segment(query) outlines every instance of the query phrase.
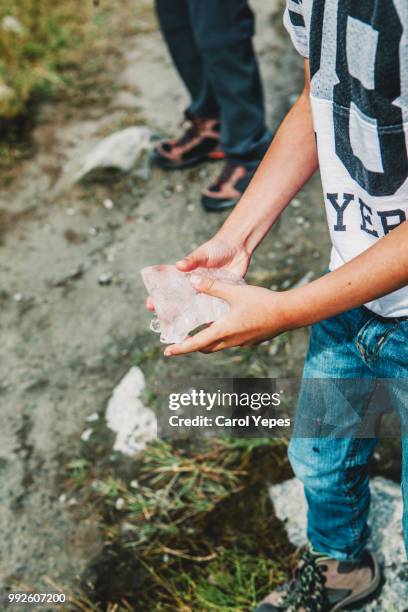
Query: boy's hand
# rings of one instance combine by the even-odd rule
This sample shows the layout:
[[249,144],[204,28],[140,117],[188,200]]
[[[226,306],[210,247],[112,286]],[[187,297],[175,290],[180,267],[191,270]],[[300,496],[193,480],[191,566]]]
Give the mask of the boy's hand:
[[[176,267],[183,272],[190,272],[200,267],[207,268],[220,268],[227,269],[243,277],[246,273],[249,266],[251,256],[244,247],[222,238],[216,236],[192,252],[181,261],[177,262]],[[152,299],[149,297],[146,302],[146,306],[149,311],[154,311],[154,305]]]
[[206,277],[197,274],[191,278],[193,286],[200,292],[223,299],[228,302],[231,308],[228,314],[220,320],[212,324],[205,330],[179,344],[168,347],[165,352],[165,356],[174,356],[198,351],[210,353],[237,346],[250,346],[274,337],[287,329],[284,313],[284,293],[274,292],[263,288],[246,285],[236,285],[225,283]]
[[250,255],[243,246],[216,236],[203,244],[175,265],[181,272],[190,272],[199,267],[210,268],[225,268],[243,277],[246,273],[250,262]]

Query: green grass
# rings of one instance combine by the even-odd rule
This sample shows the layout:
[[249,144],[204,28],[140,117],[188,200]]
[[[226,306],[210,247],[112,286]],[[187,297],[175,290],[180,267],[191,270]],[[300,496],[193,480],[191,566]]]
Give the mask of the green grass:
[[51,0],[3,0],[0,10],[0,22],[4,23],[5,16],[13,16],[21,26],[21,33],[0,28],[0,118],[12,118],[24,112],[28,103],[34,95],[47,96],[55,89],[63,85],[61,70],[73,58],[70,50],[81,44],[81,35],[92,17],[89,9],[90,3],[77,0],[66,0],[58,4]]
[[[78,71],[82,82],[82,88],[92,87],[93,81],[101,71],[106,70],[106,53],[114,55],[117,51],[117,44],[124,36],[150,31],[156,27],[153,14],[151,1],[141,0],[136,8],[133,2],[125,0],[118,5],[110,0],[95,3],[91,0],[66,0],[59,2],[52,0],[2,0],[0,7],[0,119],[9,119],[26,113],[31,99],[48,97],[57,91],[73,92],[78,84]],[[21,31],[13,31],[4,20],[16,19]]]
[[[288,541],[282,525],[275,515],[265,484],[267,480],[277,481],[289,476],[285,442],[255,439],[249,440],[233,439],[188,446],[160,441],[150,444],[127,480],[119,477],[116,469],[97,475],[89,473],[88,482],[92,482],[93,495],[88,503],[100,513],[106,544],[102,555],[91,564],[86,581],[83,610],[106,610],[108,605],[119,610],[146,610],[150,612],[191,611],[246,612],[268,592],[287,577],[296,555]],[[74,483],[77,489],[79,466],[82,486],[86,486],[82,473],[83,463],[73,462],[71,466]]]
[[[37,109],[42,101],[64,101],[59,111],[59,121],[77,116],[79,110],[88,114],[97,109],[106,107],[115,91],[114,77],[119,69],[122,51],[126,50],[126,37],[149,32],[157,27],[154,17],[152,0],[139,0],[136,6],[133,0],[123,0],[119,3],[107,0],[97,3],[92,0],[66,0],[59,2],[52,0],[1,0],[0,5],[0,182],[11,182],[19,173],[19,162],[32,156],[36,151],[30,132],[37,122]],[[16,32],[4,26],[11,18],[16,20],[21,31]]]

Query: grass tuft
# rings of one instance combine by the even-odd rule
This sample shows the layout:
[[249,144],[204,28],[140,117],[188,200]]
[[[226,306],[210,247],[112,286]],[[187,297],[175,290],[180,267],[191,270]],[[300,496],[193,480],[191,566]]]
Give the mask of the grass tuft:
[[148,610],[152,612],[189,611],[248,611],[270,590],[287,577],[294,560],[294,551],[287,539],[283,526],[275,516],[265,483],[268,479],[276,482],[289,476],[285,443],[281,441],[231,439],[204,442],[201,447],[158,441],[149,445],[129,480],[118,478],[117,473],[107,473],[92,482],[94,496],[92,503],[101,513],[106,545],[101,555],[91,563],[84,578],[85,598],[98,610],[105,610],[117,604],[119,609]]

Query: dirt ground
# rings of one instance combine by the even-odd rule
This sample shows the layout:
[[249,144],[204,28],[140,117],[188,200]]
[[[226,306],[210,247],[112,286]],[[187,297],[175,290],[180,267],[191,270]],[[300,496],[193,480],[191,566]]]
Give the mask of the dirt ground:
[[[64,480],[70,460],[79,454],[88,415],[103,412],[113,387],[136,359],[151,386],[159,379],[181,376],[299,376],[308,331],[295,332],[249,352],[235,351],[208,357],[200,355],[167,362],[162,356],[157,338],[148,331],[149,316],[143,308],[145,296],[139,272],[147,264],[174,261],[214,233],[225,216],[205,214],[199,204],[200,190],[220,168],[212,165],[169,174],[150,168],[148,177],[141,178],[136,172],[107,183],[89,183],[58,191],[58,176],[75,159],[87,152],[102,137],[135,120],[159,134],[174,133],[187,97],[174,71],[158,31],[126,37],[123,41],[121,68],[112,78],[116,92],[109,107],[81,108],[67,116],[65,102],[45,105],[34,133],[37,155],[22,164],[16,179],[2,190],[0,197],[1,334],[0,391],[2,422],[0,436],[0,593],[8,586],[49,590],[54,584],[63,590],[71,589],[90,557],[100,549],[101,539],[96,518],[79,519],[74,500],[64,498]],[[319,180],[316,176],[289,208],[257,254],[250,270],[249,281],[273,288],[288,288],[310,272],[318,276],[327,265],[328,243]],[[302,65],[281,25],[282,2],[278,0],[253,0],[258,17],[257,46],[264,79],[270,126],[276,127],[302,86]],[[99,454],[110,458],[109,438],[100,441]],[[97,280],[108,274],[111,284],[101,285]],[[102,203],[109,197],[115,205],[109,210]]]

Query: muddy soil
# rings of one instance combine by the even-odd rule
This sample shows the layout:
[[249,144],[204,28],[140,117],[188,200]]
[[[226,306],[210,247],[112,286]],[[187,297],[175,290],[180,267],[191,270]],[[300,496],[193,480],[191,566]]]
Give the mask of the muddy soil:
[[[190,376],[299,376],[307,341],[307,330],[292,333],[252,351],[235,351],[208,357],[200,355],[165,362],[156,338],[148,330],[149,317],[143,307],[145,297],[139,271],[145,265],[161,262],[172,262],[213,234],[225,217],[205,214],[199,205],[199,193],[219,167],[211,165],[169,175],[152,168],[144,178],[137,172],[103,183],[88,183],[61,191],[59,178],[71,161],[88,151],[100,137],[134,121],[148,126],[155,134],[174,133],[187,97],[172,67],[158,31],[131,36],[123,40],[121,71],[111,77],[118,92],[108,107],[78,108],[67,117],[64,102],[43,107],[34,135],[37,154],[21,166],[17,178],[1,191],[0,200],[1,331],[0,390],[2,425],[0,432],[0,593],[7,586],[50,590],[53,585],[68,591],[92,555],[102,546],[97,517],[82,517],[73,499],[64,496],[64,480],[70,459],[78,456],[86,442],[80,439],[90,414],[103,412],[113,387],[136,359],[144,372],[148,386],[165,377]],[[328,243],[319,180],[316,176],[295,200],[256,255],[248,281],[277,289],[293,285],[310,272],[318,276],[327,265]],[[253,0],[258,16],[257,46],[264,79],[270,126],[276,127],[302,86],[302,64],[281,25],[282,2],[278,0]],[[99,454],[110,460],[109,438],[99,441]],[[107,197],[115,203],[112,209],[103,206]],[[101,276],[109,283],[100,285]]]

